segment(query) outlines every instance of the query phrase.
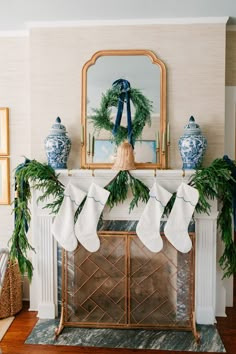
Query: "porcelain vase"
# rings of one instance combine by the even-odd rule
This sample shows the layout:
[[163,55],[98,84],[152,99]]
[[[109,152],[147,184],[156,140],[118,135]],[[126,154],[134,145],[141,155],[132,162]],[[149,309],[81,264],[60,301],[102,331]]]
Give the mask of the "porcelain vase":
[[55,122],[49,132],[49,134],[46,138],[44,144],[48,162],[48,164],[55,169],[67,169],[67,162],[68,158],[71,148],[71,141],[67,134],[65,126],[61,124],[61,120],[58,116]]
[[207,147],[207,139],[202,134],[199,125],[195,123],[195,120],[193,116],[191,116],[188,124],[184,128],[184,135],[180,137],[178,144],[183,164],[182,169],[196,169],[200,167],[202,163],[203,157]]

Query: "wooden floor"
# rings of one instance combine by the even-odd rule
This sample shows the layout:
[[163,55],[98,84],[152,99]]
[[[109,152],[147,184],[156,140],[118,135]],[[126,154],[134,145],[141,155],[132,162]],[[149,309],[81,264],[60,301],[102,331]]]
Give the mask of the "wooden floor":
[[[47,354],[56,353],[76,353],[85,354],[92,353],[96,354],[119,353],[126,354],[136,353],[154,354],[155,352],[159,354],[180,354],[180,351],[166,351],[144,350],[113,349],[78,347],[43,345],[30,345],[24,344],[24,342],[37,322],[36,312],[29,312],[28,309],[27,303],[25,303],[22,311],[17,315],[10,328],[0,343],[0,354],[34,354],[49,353]],[[236,306],[232,307],[227,309],[228,318],[217,318],[217,326],[228,354],[236,354]],[[234,300],[234,306],[236,303]]]

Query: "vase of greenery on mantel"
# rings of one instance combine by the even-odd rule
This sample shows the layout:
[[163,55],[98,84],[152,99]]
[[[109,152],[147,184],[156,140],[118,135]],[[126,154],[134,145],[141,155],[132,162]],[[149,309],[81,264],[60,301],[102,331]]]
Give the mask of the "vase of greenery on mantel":
[[[31,219],[29,204],[31,197],[31,189],[37,189],[42,193],[37,200],[46,203],[49,197],[52,202],[48,202],[45,206],[52,214],[56,215],[60,208],[63,198],[63,194],[65,187],[59,180],[59,176],[52,167],[34,160],[30,160],[26,159],[24,163],[18,166],[15,173],[16,189],[17,192],[14,205],[15,221],[15,227],[10,242],[10,258],[18,260],[19,266],[22,274],[27,273],[30,280],[32,279],[33,267],[28,255],[28,251],[35,251],[28,241],[27,234]],[[209,199],[219,199],[222,205],[218,219],[218,226],[225,246],[223,254],[220,259],[219,263],[224,272],[224,277],[229,277],[236,272],[236,246],[232,238],[232,223],[233,203],[235,199],[236,182],[235,178],[236,165],[234,161],[226,157],[219,159],[215,159],[210,166],[196,170],[191,177],[188,184],[198,190],[199,194],[199,200],[196,208],[196,212],[201,213],[210,213],[210,208]],[[130,210],[137,206],[140,201],[147,202],[149,197],[149,190],[147,186],[128,171],[119,171],[117,174],[105,187],[110,193],[107,203],[110,208],[112,208],[119,203],[124,202],[127,197],[129,188],[131,190],[133,197],[130,204]],[[176,196],[174,193],[165,209],[165,214],[168,215],[174,202]],[[83,202],[76,211],[75,221],[83,207]]]

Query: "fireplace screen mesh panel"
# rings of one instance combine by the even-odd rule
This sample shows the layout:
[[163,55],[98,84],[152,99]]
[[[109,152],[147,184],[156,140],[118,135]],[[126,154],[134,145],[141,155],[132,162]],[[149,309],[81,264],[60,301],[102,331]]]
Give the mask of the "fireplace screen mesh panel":
[[193,295],[192,290],[193,286],[192,271],[192,253],[186,254],[179,253],[163,236],[163,242],[164,246],[161,252],[157,253],[152,253],[141,243],[137,237],[131,237],[130,242],[130,275],[129,279],[130,283],[129,289],[130,307],[129,313],[130,317],[129,323],[133,325],[142,326],[168,327],[169,326],[192,327],[192,299]]
[[126,273],[126,256],[125,252],[126,246],[126,238],[117,236],[105,237],[101,236],[101,247],[99,251],[95,253],[89,253],[80,245],[74,253],[68,254],[67,263],[67,278],[66,297],[67,295],[66,321],[75,322],[102,324],[126,324],[126,305],[127,301],[126,292],[127,294],[126,285],[127,280]]
[[[193,330],[194,292],[194,249],[186,254],[179,253],[167,240],[162,234],[164,247],[160,253],[154,253],[149,251],[134,233],[103,232],[99,235],[101,243],[99,251],[92,253],[85,250],[80,244],[74,253],[64,252],[63,261],[63,307],[61,325],[88,327],[151,328],[157,328],[166,329],[171,328]],[[192,240],[194,245],[194,235],[190,234]]]

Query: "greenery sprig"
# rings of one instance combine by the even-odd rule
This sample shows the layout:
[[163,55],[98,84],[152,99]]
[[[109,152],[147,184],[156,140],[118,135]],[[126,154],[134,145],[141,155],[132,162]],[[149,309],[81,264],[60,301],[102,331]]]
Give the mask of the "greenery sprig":
[[133,177],[129,171],[119,171],[113,180],[105,187],[110,193],[107,203],[107,205],[111,208],[118,204],[124,202],[127,198],[129,189],[130,187],[133,197],[130,203],[129,211],[133,210],[135,206],[137,206],[139,201],[147,203],[149,196],[149,190],[147,186],[137,178]]
[[[99,109],[94,109],[94,114],[88,118],[93,122],[94,130],[100,132],[103,128],[111,133],[113,129],[114,125],[111,119],[112,106],[113,107],[117,108],[120,94],[120,89],[117,87],[113,87],[104,94],[103,93]],[[130,99],[134,106],[135,110],[134,119],[133,117],[132,124],[133,136],[134,142],[141,136],[143,129],[146,124],[151,125],[151,121],[152,103],[149,99],[145,97],[139,89],[131,88],[130,91]],[[119,126],[116,134],[112,138],[115,142],[117,146],[122,142],[127,139],[128,133],[127,127]]]

